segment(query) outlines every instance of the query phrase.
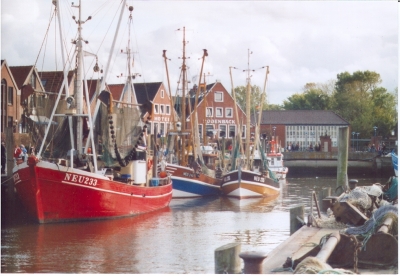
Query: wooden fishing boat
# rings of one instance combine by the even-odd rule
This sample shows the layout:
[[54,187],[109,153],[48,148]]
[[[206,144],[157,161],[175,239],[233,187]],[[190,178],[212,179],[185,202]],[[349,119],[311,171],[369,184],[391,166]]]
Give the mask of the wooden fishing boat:
[[[235,197],[240,199],[244,198],[259,197],[269,197],[278,195],[280,192],[280,186],[278,180],[273,177],[273,174],[268,167],[266,156],[261,149],[259,142],[259,122],[256,130],[255,145],[252,156],[250,154],[250,78],[251,80],[250,72],[255,70],[246,69],[247,73],[246,114],[246,141],[245,146],[246,152],[245,156],[239,156],[239,149],[241,146],[241,142],[237,143],[231,164],[231,171],[226,172],[223,176],[221,187],[223,194],[231,197]],[[240,131],[239,131],[237,140],[240,141],[242,136]],[[266,80],[270,69],[267,66]],[[235,99],[234,89],[232,83],[232,93]],[[265,85],[264,87],[264,95],[265,93]],[[250,57],[250,50],[248,56]]]
[[[46,122],[39,124],[33,122],[29,124],[33,139],[32,143],[41,147],[36,154],[32,153],[25,162],[16,165],[13,169],[13,176],[17,194],[31,216],[40,223],[102,219],[137,215],[167,207],[172,197],[172,178],[164,171],[157,175],[155,166],[152,169],[145,138],[146,128],[141,119],[134,90],[130,102],[115,102],[108,91],[103,91],[108,69],[100,86],[101,93],[98,97],[94,113],[92,113],[88,91],[87,80],[83,73],[84,61],[83,39],[81,34],[82,24],[86,22],[81,20],[81,0],[78,5],[72,7],[79,8],[78,33],[76,41],[76,56],[70,59],[76,61],[76,76],[74,92],[70,94],[67,84],[68,63],[64,61],[64,82],[58,94],[45,92],[45,98],[41,94],[40,108],[34,109],[38,118],[46,118]],[[28,99],[30,106],[36,103],[36,95],[32,94]],[[121,4],[121,20],[126,4],[124,0]],[[56,13],[58,9],[58,1],[53,1]],[[131,87],[131,78],[127,78],[127,85]],[[132,12],[133,8],[129,6],[129,11]],[[45,129],[38,125],[46,125]],[[62,20],[58,18],[59,25]]]
[[[220,185],[220,181],[210,169],[205,166],[200,149],[200,141],[195,141],[199,137],[197,125],[197,111],[196,113],[198,95],[196,95],[194,109],[195,122],[192,122],[191,129],[187,129],[186,124],[187,120],[186,111],[186,90],[187,81],[185,48],[187,42],[185,39],[185,26],[183,29],[183,51],[181,71],[182,87],[182,94],[179,107],[180,111],[180,121],[169,133],[170,141],[169,156],[165,159],[170,160],[172,154],[178,162],[168,162],[166,165],[167,172],[170,173],[173,181],[173,198],[209,196],[221,195]],[[174,140],[177,141],[177,136],[180,136],[180,148],[176,143],[175,148],[175,153],[173,153],[172,147]],[[205,57],[209,54],[204,49],[203,59],[200,76],[202,73]],[[189,154],[192,157],[190,163],[188,159]],[[165,52],[164,50],[164,57],[166,62]],[[171,121],[175,121],[173,117]],[[194,150],[191,145],[194,145]],[[193,157],[196,156],[197,160]]]

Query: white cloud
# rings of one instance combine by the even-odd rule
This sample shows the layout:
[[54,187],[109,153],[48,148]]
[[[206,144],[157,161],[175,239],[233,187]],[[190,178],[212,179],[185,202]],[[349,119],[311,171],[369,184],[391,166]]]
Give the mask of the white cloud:
[[[259,68],[266,65],[270,66],[268,90],[270,102],[278,104],[294,93],[299,92],[307,82],[318,82],[322,83],[335,79],[337,74],[346,71],[371,70],[381,74],[382,85],[390,91],[397,87],[398,79],[398,26],[397,3],[392,1],[191,1],[127,1],[134,6],[133,16],[132,43],[135,54],[135,71],[143,75],[138,81],[162,81],[167,85],[165,66],[162,57],[162,50],[167,50],[167,56],[172,60],[168,62],[172,93],[176,91],[182,52],[182,33],[175,30],[186,26],[187,51],[190,80],[200,72],[202,49],[207,49],[209,54],[205,61],[204,72],[210,74],[206,82],[212,82],[219,78],[227,89],[231,89],[229,66],[235,66],[243,69],[247,69],[247,49],[253,50],[250,61],[250,68]],[[9,65],[27,65],[35,62],[47,25],[51,8],[50,1],[29,0],[2,1],[2,59],[7,59]],[[115,25],[109,27],[108,23],[112,17],[119,17],[114,8],[120,1],[111,1],[109,5],[97,0],[83,1],[83,19],[92,14],[93,19],[85,24],[83,30],[85,39],[89,40],[89,49],[98,54],[101,65],[106,65]],[[63,14],[63,22],[68,31],[64,33],[66,44],[70,45],[70,41],[74,34],[75,25],[70,17],[78,11],[71,7],[71,1],[60,0],[61,9],[68,11]],[[123,54],[115,53],[116,59],[112,63],[109,82],[123,82],[115,76],[124,73],[126,66]],[[117,43],[116,52],[125,49],[128,34],[127,23],[128,13],[125,14],[121,28],[120,39]],[[259,70],[253,73],[252,83],[263,87],[265,71]],[[233,74],[235,86],[244,85],[246,75],[236,70]],[[103,40],[102,35],[109,29],[107,40]],[[53,62],[47,70],[55,70]]]

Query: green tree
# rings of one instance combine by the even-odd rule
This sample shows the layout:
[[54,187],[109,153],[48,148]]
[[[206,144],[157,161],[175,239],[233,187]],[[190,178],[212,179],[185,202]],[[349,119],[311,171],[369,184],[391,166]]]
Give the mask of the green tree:
[[302,93],[298,93],[291,96],[283,102],[283,108],[286,110],[328,110],[330,105],[330,97],[328,93],[327,93],[315,83],[307,83],[304,87]]
[[[259,86],[253,85],[255,86],[251,86],[250,93],[250,109],[252,114],[255,110],[257,110],[261,109],[264,110],[268,109],[268,106],[266,97],[265,95],[263,103],[261,103],[262,95],[262,90]],[[246,110],[246,95],[247,91],[246,86],[239,86],[234,89],[236,97],[237,104],[244,110]]]
[[352,130],[360,132],[360,137],[371,137],[374,133],[373,126],[378,126],[377,135],[389,136],[390,131],[395,125],[397,121],[397,115],[395,95],[387,92],[385,88],[377,86],[382,82],[379,73],[368,71],[357,71],[352,74],[346,72],[338,74],[335,86],[335,90],[332,96],[331,108],[351,124]]

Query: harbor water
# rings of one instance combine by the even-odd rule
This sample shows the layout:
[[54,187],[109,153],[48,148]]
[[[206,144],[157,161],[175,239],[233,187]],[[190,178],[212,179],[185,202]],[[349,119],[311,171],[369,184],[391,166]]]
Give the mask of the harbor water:
[[[278,198],[270,199],[250,199],[240,200],[223,197],[194,198],[190,199],[173,199],[168,207],[162,210],[134,217],[99,221],[50,224],[40,225],[28,219],[24,210],[17,199],[10,197],[10,192],[2,192],[1,259],[1,273],[97,273],[210,274],[214,274],[214,249],[232,242],[240,242],[242,251],[259,251],[268,253],[289,237],[290,225],[289,216],[290,208],[298,204],[304,204],[306,216],[310,210],[312,191],[318,192],[324,189],[331,188],[333,194],[336,187],[336,178],[322,177],[313,178],[289,178],[280,182],[282,191]],[[370,185],[377,182],[383,184],[388,179],[359,178],[358,185]]]

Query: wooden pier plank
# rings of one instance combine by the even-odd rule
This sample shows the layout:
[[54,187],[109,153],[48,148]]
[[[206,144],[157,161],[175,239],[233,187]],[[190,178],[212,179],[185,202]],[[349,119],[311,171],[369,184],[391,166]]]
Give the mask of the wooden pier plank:
[[[340,230],[338,229],[333,229],[310,227],[304,226],[279,245],[272,251],[268,255],[263,264],[263,274],[293,274],[293,272],[288,270],[283,270],[283,265],[286,261],[289,256],[294,260],[300,257],[313,248],[311,244],[319,244],[321,238],[325,235]],[[371,268],[367,269],[359,268],[359,274],[398,274],[398,267],[388,267],[386,268],[378,267],[376,268]],[[280,269],[281,271],[271,272],[276,269]],[[353,268],[345,268],[348,270],[353,271]]]

